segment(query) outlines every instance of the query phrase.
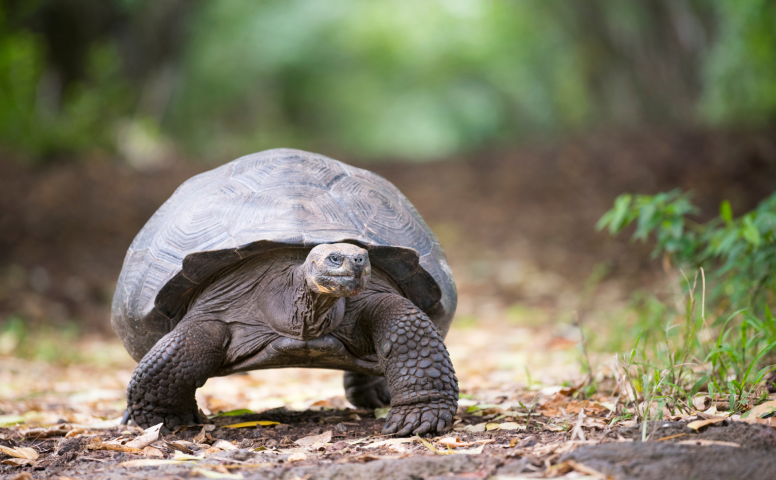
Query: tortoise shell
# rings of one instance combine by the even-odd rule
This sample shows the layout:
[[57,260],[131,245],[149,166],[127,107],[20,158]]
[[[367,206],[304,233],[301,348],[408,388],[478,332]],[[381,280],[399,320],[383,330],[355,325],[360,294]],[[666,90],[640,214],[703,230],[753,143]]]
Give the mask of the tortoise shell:
[[323,243],[354,243],[368,250],[372,265],[381,268],[395,280],[404,295],[431,318],[444,336],[449,328],[457,303],[456,287],[440,243],[413,206],[395,186],[380,176],[324,156],[292,149],[274,149],[242,157],[185,181],[150,219],[129,247],[113,298],[111,318],[112,326],[133,358],[139,361],[156,342],[182,319],[193,301],[220,271],[251,256],[279,248],[310,248]]

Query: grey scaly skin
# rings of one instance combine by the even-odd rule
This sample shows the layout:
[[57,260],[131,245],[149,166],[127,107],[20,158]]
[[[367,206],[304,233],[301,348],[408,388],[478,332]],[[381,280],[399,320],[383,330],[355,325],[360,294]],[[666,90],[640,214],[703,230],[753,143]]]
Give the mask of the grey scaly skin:
[[413,433],[418,435],[436,431],[441,433],[452,427],[453,419],[457,409],[458,389],[457,380],[445,346],[435,326],[424,313],[407,300],[395,295],[387,295],[373,303],[366,313],[373,318],[373,334],[380,365],[387,379],[391,392],[391,408],[382,433],[403,436]]
[[182,425],[202,423],[195,398],[196,389],[203,386],[207,380],[221,364],[225,356],[226,324],[214,322],[183,322],[174,330],[162,338],[139,363],[129,383],[127,395],[128,410],[132,419],[143,428],[162,423],[169,429]]
[[457,407],[458,387],[450,359],[437,328],[427,315],[402,295],[392,280],[378,271],[372,272],[366,250],[350,244],[330,244],[316,246],[305,257],[297,250],[285,254],[273,253],[274,262],[261,258],[247,262],[227,272],[204,291],[183,320],[142,358],[130,382],[127,395],[129,416],[143,428],[163,422],[167,428],[201,422],[194,395],[209,377],[260,368],[284,366],[303,366],[346,369],[345,380],[346,395],[355,406],[371,408],[390,404],[391,408],[383,432],[401,435],[443,432],[451,428]]
[[391,400],[391,395],[389,387],[385,377],[360,374],[352,372],[345,372],[343,381],[347,400],[355,406],[369,409],[389,407]]

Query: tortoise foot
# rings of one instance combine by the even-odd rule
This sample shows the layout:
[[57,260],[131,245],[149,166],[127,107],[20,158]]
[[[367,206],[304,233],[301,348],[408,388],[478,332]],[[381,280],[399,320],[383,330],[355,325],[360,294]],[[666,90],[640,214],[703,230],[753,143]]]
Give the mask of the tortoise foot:
[[385,377],[375,376],[346,372],[344,376],[344,384],[347,400],[356,407],[372,409],[377,408],[386,407],[390,405],[391,396],[387,381]]
[[202,423],[195,398],[195,390],[204,385],[207,379],[214,374],[221,363],[224,356],[222,347],[225,328],[220,322],[179,323],[176,329],[164,336],[145,356],[138,365],[128,386],[127,398],[129,417],[143,429],[163,422],[166,428],[171,430],[178,426]]
[[386,419],[385,427],[382,431],[383,434],[396,434],[401,437],[411,434],[422,435],[428,433],[436,433],[441,434],[452,428],[456,406],[449,402],[442,401],[428,404],[405,405],[392,408]]
[[140,427],[145,428],[162,423],[166,429],[173,431],[177,426],[190,425],[199,425],[203,423],[198,411],[170,411],[158,406],[145,405],[142,410],[134,410],[130,413],[133,419]]

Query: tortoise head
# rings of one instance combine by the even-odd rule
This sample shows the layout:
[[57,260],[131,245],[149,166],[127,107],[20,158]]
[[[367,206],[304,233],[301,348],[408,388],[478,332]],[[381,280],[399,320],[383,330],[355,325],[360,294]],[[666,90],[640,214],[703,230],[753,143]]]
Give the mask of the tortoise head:
[[337,244],[322,244],[313,248],[308,255],[304,264],[303,269],[308,287],[316,293],[338,297],[348,297],[356,295],[364,289],[370,279],[371,269],[368,252],[364,249],[351,244],[339,243]]

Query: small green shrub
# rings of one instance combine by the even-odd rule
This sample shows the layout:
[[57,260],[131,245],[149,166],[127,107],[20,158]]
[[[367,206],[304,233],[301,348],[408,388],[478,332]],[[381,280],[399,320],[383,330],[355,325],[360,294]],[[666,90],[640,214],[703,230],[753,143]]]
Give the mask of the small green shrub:
[[[719,216],[706,223],[695,222],[689,217],[700,212],[691,202],[689,194],[673,191],[654,195],[621,195],[598,223],[599,230],[607,228],[613,236],[635,223],[633,239],[645,241],[651,237],[656,241],[653,256],[663,256],[681,271],[683,278],[682,301],[672,302],[641,294],[629,307],[643,329],[630,353],[618,357],[618,363],[624,372],[632,395],[645,401],[636,413],[641,420],[662,417],[663,406],[673,413],[693,411],[693,396],[702,393],[727,397],[729,411],[742,411],[767,394],[763,384],[769,372],[775,369],[776,323],[769,306],[776,292],[776,245],[773,240],[776,229],[776,194],[766,199],[753,211],[734,219],[729,202],[722,202]],[[650,407],[657,403],[656,412]]]

